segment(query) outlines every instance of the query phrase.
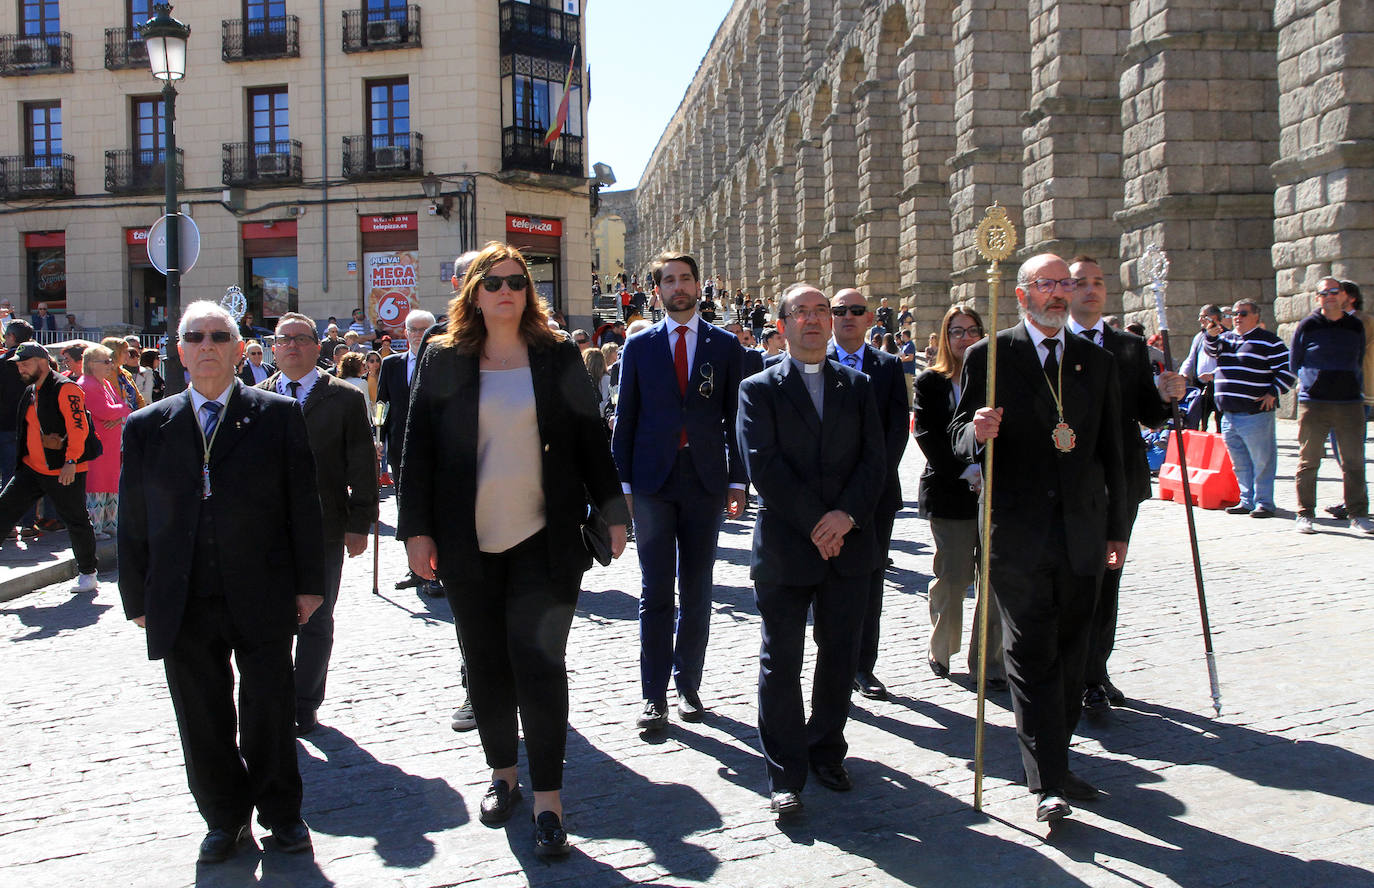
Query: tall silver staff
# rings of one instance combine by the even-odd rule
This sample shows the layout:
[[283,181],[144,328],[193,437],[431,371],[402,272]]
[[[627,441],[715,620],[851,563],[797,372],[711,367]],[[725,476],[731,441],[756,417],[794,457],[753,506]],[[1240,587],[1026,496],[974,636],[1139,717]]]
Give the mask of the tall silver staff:
[[[983,483],[981,510],[981,544],[978,599],[979,662],[977,680],[977,705],[974,764],[975,768],[974,807],[981,812],[985,715],[985,693],[988,634],[988,609],[990,605],[990,564],[994,451],[995,440],[991,439],[984,444]],[[977,227],[977,247],[980,254],[991,263],[988,270],[989,297],[987,311],[986,387],[985,406],[992,408],[996,406],[996,389],[997,325],[1001,284],[1000,262],[1011,256],[1017,244],[1017,233],[1004,208],[994,202]]]
[[[1190,481],[1187,465],[1184,430],[1178,399],[1172,399],[1171,404],[1176,447],[1178,453],[1183,495],[1198,599],[1206,660],[1214,711],[1218,717],[1221,713],[1221,697],[1213,647],[1194,515]],[[1150,278],[1165,359],[1165,370],[1173,371],[1165,297],[1169,264],[1166,254],[1155,244],[1150,242],[1140,260],[1140,267],[1144,275]]]

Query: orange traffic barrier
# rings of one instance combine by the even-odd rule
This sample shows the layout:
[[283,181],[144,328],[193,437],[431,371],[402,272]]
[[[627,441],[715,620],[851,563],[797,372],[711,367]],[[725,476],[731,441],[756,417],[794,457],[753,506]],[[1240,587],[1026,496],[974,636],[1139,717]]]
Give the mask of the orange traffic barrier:
[[[1215,510],[1238,504],[1240,500],[1239,487],[1229,453],[1220,434],[1185,430],[1184,434],[1190,491],[1194,504],[1201,508]],[[1161,499],[1181,502],[1183,498],[1182,479],[1179,463],[1176,434],[1170,434],[1165,461],[1159,472],[1159,495]]]

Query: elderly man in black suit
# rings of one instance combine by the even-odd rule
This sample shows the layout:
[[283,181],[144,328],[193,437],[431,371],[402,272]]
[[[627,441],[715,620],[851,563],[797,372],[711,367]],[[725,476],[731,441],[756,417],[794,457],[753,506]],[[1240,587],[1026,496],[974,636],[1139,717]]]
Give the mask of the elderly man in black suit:
[[[1070,273],[1077,283],[1071,299],[1068,331],[1105,348],[1112,356],[1122,396],[1120,419],[1127,498],[1127,521],[1124,540],[1128,542],[1141,503],[1152,495],[1149,468],[1140,426],[1156,429],[1164,424],[1170,413],[1166,397],[1182,398],[1186,384],[1179,374],[1165,371],[1155,380],[1147,346],[1143,338],[1103,323],[1106,300],[1105,272],[1091,256],[1076,256],[1070,266]],[[1123,561],[1103,573],[1091,631],[1082,704],[1090,715],[1108,713],[1112,705],[1124,705],[1125,695],[1111,683],[1106,665],[1114,646]]]
[[997,407],[986,407],[987,340],[970,347],[965,356],[960,399],[950,430],[955,453],[968,461],[982,461],[986,441],[996,438],[992,496],[990,580],[1002,617],[1005,660],[1028,789],[1037,796],[1037,820],[1058,820],[1072,812],[1066,798],[1088,801],[1098,794],[1096,788],[1068,770],[1068,748],[1082,709],[1083,675],[1098,587],[1104,570],[1125,560],[1128,509],[1121,454],[1120,385],[1109,353],[1064,330],[1077,283],[1060,257],[1042,253],[1027,260],[1018,271],[1016,293],[1025,322],[998,333]]
[[871,382],[883,432],[887,470],[883,492],[873,516],[880,559],[871,576],[861,641],[859,665],[853,681],[854,689],[867,698],[883,700],[886,696],[886,687],[874,674],[878,654],[884,582],[895,515],[903,505],[898,469],[907,444],[910,428],[910,408],[901,360],[864,342],[865,331],[874,322],[867,300],[857,289],[847,288],[837,292],[831,301],[833,320],[833,339],[827,353],[828,358],[865,374]]
[[[741,450],[760,500],[750,566],[762,623],[759,682],[759,735],[767,767],[772,810],[781,817],[799,814],[808,765],[822,785],[841,792],[853,787],[843,763],[847,750],[844,732],[871,574],[879,563],[875,511],[884,487],[887,467],[882,430],[870,380],[862,373],[825,359],[832,318],[828,299],[812,285],[795,284],[782,294],[779,327],[788,342],[788,358],[741,382],[737,424]],[[817,653],[809,722],[805,717],[800,679],[808,609],[813,611]]]
[[320,373],[316,365],[320,348],[314,320],[291,311],[278,318],[274,349],[277,370],[257,387],[290,397],[301,404],[315,461],[323,518],[325,557],[325,601],[300,631],[295,654],[296,734],[303,737],[317,727],[317,711],[324,698],[328,667],[334,640],[333,613],[339,590],[345,552],[354,558],[366,551],[369,531],[378,514],[378,495],[376,453],[366,399],[361,390],[339,377]]
[[[178,351],[190,377],[190,389],[134,413],[124,426],[118,538],[119,586],[126,616],[146,630],[149,659],[163,659],[186,761],[190,789],[210,830],[200,845],[201,862],[221,862],[251,837],[249,819],[254,809],[283,852],[309,850],[311,835],[300,814],[302,789],[293,734],[295,696],[291,652],[293,636],[321,604],[324,596],[323,533],[315,467],[301,410],[291,399],[242,385],[233,372],[244,346],[230,314],[213,302],[193,302],[180,321]],[[268,573],[239,569],[245,552],[255,552]],[[239,706],[236,713],[231,655],[239,676]]]

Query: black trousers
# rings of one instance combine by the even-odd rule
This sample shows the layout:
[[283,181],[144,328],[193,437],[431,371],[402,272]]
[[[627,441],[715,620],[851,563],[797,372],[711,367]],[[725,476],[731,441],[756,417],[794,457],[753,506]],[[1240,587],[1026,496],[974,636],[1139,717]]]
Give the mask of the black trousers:
[[41,475],[21,462],[0,495],[0,528],[10,529],[45,494],[51,499],[61,520],[69,531],[73,553],[79,573],[95,573],[98,568],[94,531],[85,505],[86,473],[78,471],[72,484],[62,486],[57,476]]
[[323,603],[300,630],[296,642],[294,669],[296,712],[300,714],[315,712],[321,704],[325,695],[327,673],[334,640],[334,609],[337,601],[345,552],[342,539],[325,541],[325,594]]
[[999,553],[994,549],[991,565],[991,585],[1002,615],[1005,669],[1010,686],[1022,759],[1030,791],[1059,790],[1068,768],[1068,748],[1081,713],[1084,672],[1100,575],[1076,575],[1069,566],[1062,517],[1056,516],[1044,548],[1038,553]]
[[[1105,570],[1102,578],[1090,636],[1090,645],[1085,671],[1085,686],[1100,685],[1108,680],[1107,662],[1113,650],[1119,609],[1119,593],[1123,570]],[[1140,505],[1135,503],[1130,508],[1126,537],[1128,544]]]
[[879,649],[881,616],[883,605],[884,584],[891,539],[896,512],[888,514],[875,514],[874,521],[878,539],[879,563],[870,577],[867,601],[861,635],[858,671],[872,673],[875,667]]
[[[237,633],[223,597],[189,597],[178,638],[164,663],[185,757],[189,786],[200,812],[210,828],[234,828],[247,822],[254,808],[263,827],[288,824],[301,817],[302,784],[297,763],[294,730],[294,697],[290,636],[266,642],[249,642]],[[234,678],[230,662],[231,653],[239,674],[237,714],[234,703]]]
[[[806,783],[809,765],[841,764],[847,752],[844,730],[850,706],[850,693],[858,659],[860,635],[870,576],[845,577],[828,570],[826,577],[817,585],[783,585],[755,582],[756,602],[762,620],[758,700],[760,742],[767,766],[770,792],[801,791]],[[808,608],[813,610],[813,633],[817,649],[809,720],[804,715],[801,679]]]
[[565,653],[582,575],[550,576],[544,530],[499,554],[481,553],[481,581],[474,582],[462,574],[447,574],[442,581],[456,620],[467,669],[470,700],[488,765],[494,770],[516,766],[518,759],[518,721],[523,726],[531,789],[538,792],[561,790],[569,706]]

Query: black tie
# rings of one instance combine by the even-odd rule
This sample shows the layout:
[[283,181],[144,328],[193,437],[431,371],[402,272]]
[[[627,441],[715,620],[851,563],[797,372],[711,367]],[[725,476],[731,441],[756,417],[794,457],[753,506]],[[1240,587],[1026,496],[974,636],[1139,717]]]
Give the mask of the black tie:
[[300,383],[296,381],[288,381],[287,386],[293,400],[298,400],[298,391],[300,387]]
[[1094,327],[1081,331],[1081,335],[1089,341],[1095,344],[1097,343],[1097,331]]
[[1044,371],[1047,377],[1052,380],[1056,380],[1059,372],[1059,363],[1056,357],[1056,350],[1059,343],[1056,339],[1048,338],[1043,341],[1048,353],[1048,355],[1044,363]]

